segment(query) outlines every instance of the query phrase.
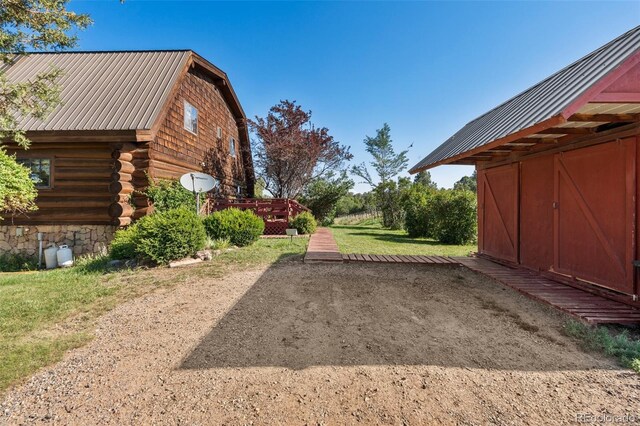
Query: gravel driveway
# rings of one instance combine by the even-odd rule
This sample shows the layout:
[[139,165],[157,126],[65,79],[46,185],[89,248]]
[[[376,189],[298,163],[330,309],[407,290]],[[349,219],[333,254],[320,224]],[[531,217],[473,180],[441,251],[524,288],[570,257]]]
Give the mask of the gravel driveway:
[[628,413],[640,416],[640,382],[638,376],[597,355],[584,353],[560,331],[566,317],[466,269],[403,265],[304,265],[296,261],[283,262],[269,268],[234,273],[222,278],[205,278],[195,267],[192,282],[123,303],[100,320],[95,341],[68,354],[63,361],[38,373],[26,383],[9,391],[0,405],[0,423],[111,424],[356,424],[538,424],[575,423],[577,413],[622,415]]

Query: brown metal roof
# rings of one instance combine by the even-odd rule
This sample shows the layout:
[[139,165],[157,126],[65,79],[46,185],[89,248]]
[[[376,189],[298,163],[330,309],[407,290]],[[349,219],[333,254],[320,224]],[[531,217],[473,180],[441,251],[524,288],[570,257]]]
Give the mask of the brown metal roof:
[[470,122],[421,161],[412,167],[410,172],[415,173],[441,164],[445,164],[464,157],[468,153],[477,151],[484,146],[513,134],[544,123],[562,113],[600,80],[640,50],[640,25],[523,92]]
[[6,77],[11,81],[26,81],[52,66],[62,69],[64,74],[59,81],[62,88],[62,104],[57,108],[43,121],[30,117],[25,117],[19,120],[19,128],[28,131],[86,130],[127,130],[150,129],[191,55],[191,50],[179,51],[86,52],[44,53],[31,53],[21,56],[6,72]]

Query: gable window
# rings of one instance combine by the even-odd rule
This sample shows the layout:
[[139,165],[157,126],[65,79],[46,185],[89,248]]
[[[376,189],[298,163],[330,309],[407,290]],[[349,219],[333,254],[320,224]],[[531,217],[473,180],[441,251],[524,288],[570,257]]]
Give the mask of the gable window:
[[236,151],[235,147],[236,143],[235,139],[232,136],[229,140],[229,144],[230,154],[232,157],[236,157]]
[[51,160],[48,158],[18,158],[17,162],[30,170],[30,177],[36,188],[51,188]]
[[184,128],[192,133],[197,134],[198,116],[198,112],[196,108],[188,102],[184,100]]

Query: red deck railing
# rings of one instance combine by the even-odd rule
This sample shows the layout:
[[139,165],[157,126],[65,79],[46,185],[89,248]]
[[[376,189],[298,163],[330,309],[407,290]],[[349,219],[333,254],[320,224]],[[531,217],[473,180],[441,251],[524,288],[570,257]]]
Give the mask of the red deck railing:
[[220,199],[208,198],[203,206],[203,210],[206,214],[232,207],[244,210],[249,209],[264,220],[265,224],[264,235],[284,235],[288,226],[289,220],[298,214],[309,209],[292,199]]

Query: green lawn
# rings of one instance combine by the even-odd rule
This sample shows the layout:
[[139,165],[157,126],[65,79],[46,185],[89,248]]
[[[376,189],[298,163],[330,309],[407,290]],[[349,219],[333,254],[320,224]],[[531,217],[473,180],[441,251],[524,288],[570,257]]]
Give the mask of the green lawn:
[[465,256],[478,249],[476,245],[445,245],[433,240],[422,238],[410,238],[404,230],[393,230],[383,229],[379,223],[370,220],[354,225],[332,225],[331,229],[339,247],[341,253],[393,255],[429,255],[452,256]]
[[308,240],[300,237],[292,242],[287,239],[261,239],[252,246],[224,253],[210,261],[189,267],[172,269],[162,268],[113,271],[105,271],[106,259],[99,259],[84,262],[73,268],[39,272],[0,273],[0,393],[13,383],[30,375],[38,369],[60,359],[66,350],[83,345],[92,338],[92,331],[96,318],[119,303],[162,287],[170,286],[205,277],[214,279],[222,276],[225,272],[273,263],[284,257],[304,254]]

